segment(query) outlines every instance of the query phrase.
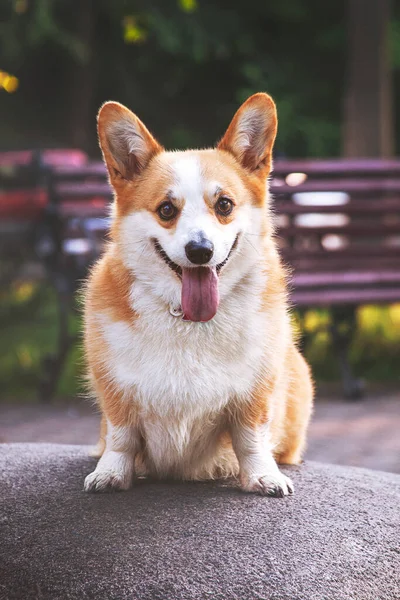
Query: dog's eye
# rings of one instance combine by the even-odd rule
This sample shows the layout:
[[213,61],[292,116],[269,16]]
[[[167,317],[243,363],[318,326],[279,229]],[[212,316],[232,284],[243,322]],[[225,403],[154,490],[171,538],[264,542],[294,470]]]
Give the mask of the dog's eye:
[[230,214],[232,212],[234,204],[233,203],[229,198],[223,196],[218,199],[218,200],[215,205],[215,208],[216,212],[222,216],[226,216]]
[[165,202],[159,206],[157,210],[158,213],[161,219],[167,221],[172,220],[176,216],[178,211],[176,207],[170,202]]

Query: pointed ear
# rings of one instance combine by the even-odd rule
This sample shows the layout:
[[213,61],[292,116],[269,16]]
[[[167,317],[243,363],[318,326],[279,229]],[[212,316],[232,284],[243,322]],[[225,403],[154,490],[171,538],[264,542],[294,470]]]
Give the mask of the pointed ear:
[[272,161],[272,150],[277,130],[277,115],[275,103],[270,96],[264,93],[257,93],[249,98],[239,109],[234,116],[225,134],[219,143],[217,148],[230,152],[241,163],[243,167],[251,171],[258,171],[263,177],[271,171]]
[[124,106],[116,102],[106,102],[101,108],[98,115],[98,129],[99,141],[112,183],[121,179],[131,180],[145,168],[153,156],[160,152],[162,148],[150,133],[140,119]]

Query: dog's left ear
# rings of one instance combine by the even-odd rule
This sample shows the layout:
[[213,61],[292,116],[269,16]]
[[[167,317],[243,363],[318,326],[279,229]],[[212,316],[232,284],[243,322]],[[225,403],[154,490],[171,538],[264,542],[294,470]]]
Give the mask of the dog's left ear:
[[277,130],[277,115],[275,103],[270,96],[264,93],[257,93],[250,97],[239,109],[234,116],[225,134],[217,147],[234,155],[244,168],[264,178],[271,170],[272,156],[272,150]]

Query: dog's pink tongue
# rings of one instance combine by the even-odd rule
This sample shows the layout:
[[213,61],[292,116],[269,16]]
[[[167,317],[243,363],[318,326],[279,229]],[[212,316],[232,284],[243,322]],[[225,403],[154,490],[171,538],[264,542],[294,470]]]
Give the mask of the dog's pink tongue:
[[219,302],[218,277],[215,269],[204,267],[198,267],[194,268],[182,268],[182,294],[181,301],[183,313],[183,319],[198,322],[205,322],[211,320],[216,314]]

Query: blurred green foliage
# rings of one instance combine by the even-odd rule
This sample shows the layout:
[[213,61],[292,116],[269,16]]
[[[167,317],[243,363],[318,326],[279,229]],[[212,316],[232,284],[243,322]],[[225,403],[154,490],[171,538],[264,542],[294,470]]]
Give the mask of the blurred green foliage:
[[[35,399],[40,381],[45,357],[54,353],[57,345],[57,307],[55,293],[48,285],[28,283],[14,285],[8,290],[3,290],[0,294],[0,327],[2,334],[0,341],[0,400],[18,398],[30,400]],[[71,396],[79,391],[83,391],[83,362],[81,345],[78,340],[70,351],[58,389],[59,396]],[[82,323],[77,315],[70,318],[70,333],[79,339]]]
[[[73,11],[69,0],[3,0],[0,7],[0,67],[19,77],[20,85],[17,94],[0,94],[0,111],[8,116],[1,141],[2,145],[68,145],[71,126],[70,112],[75,109],[69,97],[76,70],[87,67],[89,84],[79,92],[88,96],[88,151],[96,152],[95,114],[100,104],[107,99],[116,99],[130,106],[169,147],[210,145],[221,135],[238,104],[255,91],[269,91],[277,101],[281,121],[276,151],[292,156],[332,156],[340,153],[340,126],[346,64],[346,1],[324,2],[317,0],[286,0],[279,2],[260,0],[106,0],[81,0]],[[390,31],[390,46],[396,86],[400,64],[400,0],[395,0]]]
[[[55,350],[57,336],[56,323],[56,306],[54,294],[49,287],[37,284],[24,283],[0,294],[0,325],[2,333],[0,340],[0,400],[11,399],[34,400],[41,373],[43,357]],[[357,316],[357,325],[351,350],[351,361],[357,375],[364,377],[369,381],[398,382],[400,378],[398,367],[398,358],[400,354],[400,304],[387,307],[367,306],[359,308]],[[337,361],[332,348],[329,330],[330,316],[327,310],[310,310],[305,315],[304,326],[308,336],[305,353],[312,366],[313,372],[317,381],[337,381],[340,376]],[[84,363],[81,344],[78,340],[70,352],[58,390],[58,396],[63,397],[73,396],[84,391]],[[81,329],[80,317],[76,315],[71,320],[71,333],[78,336]]]

